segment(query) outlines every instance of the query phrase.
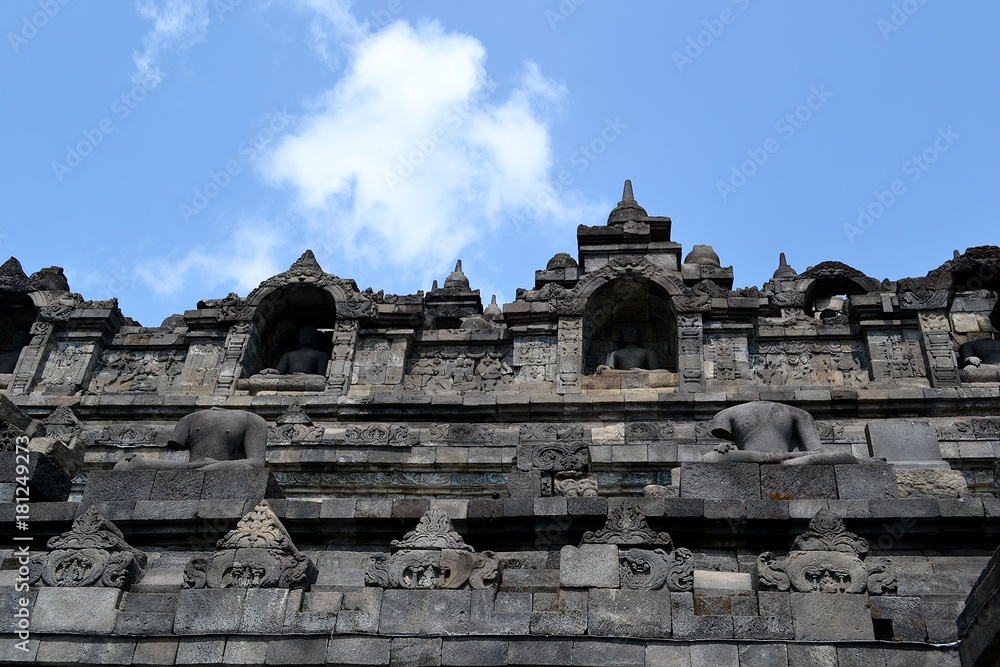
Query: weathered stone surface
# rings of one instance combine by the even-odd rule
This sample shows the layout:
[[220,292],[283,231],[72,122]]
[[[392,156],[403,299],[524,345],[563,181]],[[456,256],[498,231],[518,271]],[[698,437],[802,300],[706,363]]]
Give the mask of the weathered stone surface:
[[959,471],[942,469],[897,468],[895,473],[899,494],[902,498],[930,498],[934,497],[949,498],[956,498],[964,496],[968,493],[968,485],[966,479]]
[[39,590],[32,613],[32,630],[41,633],[69,633],[107,635],[114,631],[122,592],[115,588],[54,588],[46,587]]
[[836,595],[817,593],[791,593],[791,605],[796,640],[827,641],[873,640],[874,636],[871,616],[867,596],[861,595]]
[[435,590],[388,590],[383,594],[379,627],[379,631],[386,634],[419,634],[424,635],[447,634],[461,634],[467,631],[471,606],[471,591]]
[[706,463],[684,462],[681,466],[680,498],[716,499],[761,500],[761,488],[760,465],[753,463]]
[[441,665],[446,666],[475,666],[490,667],[507,665],[508,642],[504,639],[456,639],[443,640]]
[[881,420],[866,424],[865,431],[871,457],[886,459],[890,463],[905,466],[914,463],[940,463],[942,467],[946,467],[942,459],[937,436],[932,426],[927,421],[911,420]]
[[560,550],[560,585],[567,588],[618,588],[620,584],[618,547],[610,544],[584,544],[579,547],[565,546]]
[[174,626],[174,633],[179,635],[234,634],[239,632],[247,590],[232,587],[228,589],[182,590],[179,597]]
[[786,500],[820,498],[830,499],[837,498],[837,484],[833,465],[810,465],[796,466],[767,464],[760,466],[761,498],[773,500]]
[[834,466],[836,474],[837,490],[840,499],[874,499],[899,497],[899,491],[893,466],[887,463],[876,461],[864,461],[858,464]]
[[638,591],[607,589],[591,589],[589,593],[588,608],[588,634],[600,636],[641,637],[668,637],[670,633],[670,600],[668,591]]
[[389,664],[391,639],[387,637],[355,637],[334,635],[329,642],[326,659],[328,664],[347,664],[360,666]]

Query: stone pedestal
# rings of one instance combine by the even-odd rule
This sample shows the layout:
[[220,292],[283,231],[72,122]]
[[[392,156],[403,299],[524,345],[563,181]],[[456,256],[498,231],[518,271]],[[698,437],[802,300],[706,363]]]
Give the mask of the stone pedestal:
[[235,469],[210,471],[142,470],[94,471],[89,474],[82,501],[82,507],[95,502],[154,500],[164,501],[185,500],[212,500],[229,499],[246,500],[279,499],[284,498],[283,491],[268,469]]

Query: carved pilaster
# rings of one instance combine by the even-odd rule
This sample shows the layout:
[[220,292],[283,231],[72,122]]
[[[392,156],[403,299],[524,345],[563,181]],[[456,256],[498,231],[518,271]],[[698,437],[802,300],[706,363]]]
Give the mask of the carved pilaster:
[[582,318],[576,317],[560,317],[558,328],[557,361],[556,392],[561,394],[572,393],[580,393],[583,352],[583,327]]
[[929,372],[932,387],[955,387],[960,386],[960,378],[955,355],[952,343],[947,313],[941,310],[919,312],[918,317],[926,362]]
[[[325,394],[344,395],[349,388],[357,340],[358,328],[358,321],[354,319],[343,319],[337,321],[333,334],[331,356],[327,372],[328,379]],[[402,381],[402,360],[400,366],[397,383]],[[405,348],[403,357],[405,361]]]
[[34,322],[30,330],[32,338],[29,344],[22,350],[17,367],[15,369],[12,387],[12,395],[25,395],[29,394],[39,378],[40,373],[47,359],[53,334],[53,325],[47,322]]
[[230,327],[224,346],[221,366],[217,383],[213,395],[231,395],[235,387],[236,380],[241,377],[244,359],[244,354],[249,344],[255,326],[249,322],[238,322]]
[[678,358],[677,371],[681,391],[692,393],[704,391],[705,385],[703,366],[703,319],[701,313],[680,313],[677,318],[677,342]]

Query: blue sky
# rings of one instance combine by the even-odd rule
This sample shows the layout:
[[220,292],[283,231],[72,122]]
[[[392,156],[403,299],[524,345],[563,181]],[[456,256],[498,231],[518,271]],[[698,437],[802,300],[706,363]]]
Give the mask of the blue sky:
[[6,212],[0,226],[0,253],[17,256],[28,273],[50,265],[64,266],[72,289],[90,300],[119,296],[123,312],[150,327],[204,299],[246,293],[311,247],[327,271],[385,292],[411,293],[445,277],[460,257],[473,286],[509,302],[556,251],[575,253],[577,224],[602,225],[630,177],[638,200],[650,214],[672,216],[674,241],[710,244],[735,271],[737,287],[768,281],[782,251],[797,271],[825,260],[839,260],[880,279],[922,275],[967,246],[997,243],[1000,82],[1000,3],[858,0],[826,4],[732,0],[701,2],[495,1],[183,0],[95,3],[78,0],[8,0],[2,3],[0,180]]

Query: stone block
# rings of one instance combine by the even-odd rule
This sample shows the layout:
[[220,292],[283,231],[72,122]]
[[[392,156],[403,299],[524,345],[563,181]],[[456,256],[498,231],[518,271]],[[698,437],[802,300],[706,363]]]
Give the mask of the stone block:
[[447,666],[492,667],[507,665],[508,640],[504,639],[468,639],[457,638],[443,640],[441,665]]
[[122,591],[114,588],[79,588],[41,587],[38,591],[31,617],[33,631],[41,633],[72,633],[98,635],[110,635],[115,628]]
[[828,465],[804,465],[796,466],[776,464],[760,465],[761,498],[773,500],[837,499],[837,487],[834,466]]
[[114,501],[132,501],[149,500],[157,472],[153,470],[129,470],[125,471],[105,470],[96,470],[88,473],[86,485],[84,489],[81,506],[87,506],[95,502]]
[[247,589],[231,588],[227,589],[186,589],[180,591],[174,626],[174,633],[180,635],[233,634],[239,632],[242,619]]
[[239,628],[241,634],[259,635],[264,634],[281,634],[286,614],[286,604],[289,594],[289,589],[267,588],[259,589],[247,589],[244,604],[242,617]]
[[346,591],[343,596],[342,609],[338,612],[336,630],[337,634],[348,633],[362,633],[375,634],[378,629],[383,590],[375,587],[366,587],[359,591]]
[[510,641],[508,649],[508,665],[550,666],[565,665],[571,660],[573,641],[568,639],[519,639]]
[[885,667],[885,656],[882,647],[844,647],[842,646],[837,648],[838,663],[838,667]]
[[198,637],[185,637],[178,643],[176,658],[176,665],[218,665],[223,662],[226,642],[224,638]]
[[[50,458],[41,452],[31,451],[28,458],[29,494],[32,502],[63,502],[67,500],[72,486],[70,477]],[[7,483],[15,483],[17,464],[16,454],[12,452],[0,453],[0,482]]]
[[643,643],[635,643],[612,640],[578,640],[573,643],[572,665],[582,667],[645,667],[645,649]]
[[890,641],[925,642],[927,633],[920,597],[874,596],[870,598],[871,612],[876,631],[876,639]]
[[752,463],[683,462],[681,466],[680,491],[680,498],[761,500],[760,465]]
[[885,649],[885,667],[963,667],[958,651],[943,649],[933,650],[916,648],[893,647]]
[[933,462],[942,461],[941,452],[936,432],[929,422],[917,420],[883,420],[867,423],[865,431],[871,457],[884,459],[890,463],[904,465],[908,462]]
[[703,590],[752,591],[750,573],[713,571],[695,569],[694,574],[694,591]]
[[274,477],[268,469],[263,469],[213,470],[204,472],[204,482],[201,496],[203,500],[227,499],[240,499],[260,502],[261,499],[284,499],[284,493]]
[[608,502],[606,498],[592,497],[569,497],[567,500],[567,506],[569,514],[573,516],[606,516],[608,511]]
[[582,635],[586,632],[588,617],[587,611],[588,601],[588,596],[586,592],[564,590],[557,593],[533,593],[533,609],[530,620],[529,630],[531,634],[554,635]]
[[740,665],[738,647],[733,644],[720,644],[696,643],[691,646],[691,663],[692,667],[720,667],[723,665]]
[[425,635],[448,634],[461,634],[467,632],[471,605],[471,591],[451,590],[403,590],[389,589],[383,593],[379,631],[384,634],[414,634]]
[[141,636],[147,636],[168,635],[172,633],[174,620],[174,613],[137,612],[131,611],[123,611],[118,614],[116,622],[115,633],[120,635]]
[[651,643],[646,645],[646,667],[691,667],[691,662],[690,647],[679,644],[653,644]]
[[261,665],[265,663],[268,649],[268,643],[266,639],[261,637],[231,637],[227,638],[224,654],[224,665]]
[[895,468],[895,475],[900,496],[904,498],[956,498],[966,495],[968,491],[968,484],[962,473],[956,470],[941,469]]
[[620,576],[618,554],[618,547],[614,545],[584,544],[578,548],[568,545],[560,549],[560,586],[568,588],[618,588],[620,584]]
[[887,463],[879,461],[865,461],[859,464],[841,465],[834,466],[836,474],[837,490],[840,499],[871,499],[894,498],[900,497],[893,466]]
[[442,638],[401,637],[392,638],[390,665],[402,667],[437,667],[441,665],[442,647]]
[[692,593],[680,593],[670,592],[671,608],[672,634],[674,639],[697,639],[701,640],[722,639],[732,639],[734,635],[733,616],[729,615],[696,615],[694,607],[694,598]]
[[268,642],[266,665],[326,665],[327,645],[327,637],[282,637]]
[[940,517],[939,505],[935,499],[927,498],[901,498],[895,499],[869,500],[869,508],[872,519],[922,517]]
[[390,656],[391,639],[387,637],[358,637],[334,635],[329,641],[326,662],[333,665],[345,664],[361,666],[389,664]]
[[484,590],[472,592],[469,630],[470,634],[491,635],[499,634],[506,635],[528,635],[532,606],[531,593],[499,592]]
[[147,638],[137,640],[135,651],[133,655],[133,663],[137,665],[175,665],[179,642],[178,638]]
[[866,594],[791,593],[790,598],[795,636],[795,640],[816,641],[870,641],[874,639],[872,619]]
[[160,470],[155,472],[155,476],[152,489],[150,493],[150,500],[174,501],[179,500],[197,500],[201,498],[205,476],[204,471],[190,470]]
[[788,667],[837,667],[837,650],[835,646],[787,644]]
[[670,637],[670,601],[669,592],[665,590],[647,591],[643,590],[591,589],[589,593],[588,606],[588,634],[598,636],[637,637]]

